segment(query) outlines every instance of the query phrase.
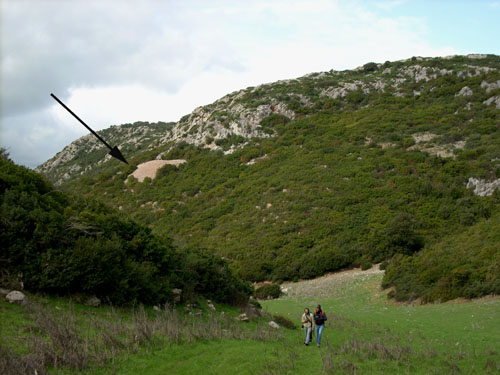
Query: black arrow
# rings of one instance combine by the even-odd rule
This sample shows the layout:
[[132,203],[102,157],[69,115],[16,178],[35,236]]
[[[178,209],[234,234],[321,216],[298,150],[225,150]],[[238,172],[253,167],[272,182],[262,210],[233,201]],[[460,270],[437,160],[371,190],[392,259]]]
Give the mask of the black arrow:
[[70,109],[60,100],[53,94],[49,94],[62,106],[71,114],[82,124],[94,135],[106,146],[110,149],[110,150],[109,154],[114,157],[127,164],[129,164],[128,163],[120,151],[117,146],[113,147],[112,147],[101,137],[93,130]]

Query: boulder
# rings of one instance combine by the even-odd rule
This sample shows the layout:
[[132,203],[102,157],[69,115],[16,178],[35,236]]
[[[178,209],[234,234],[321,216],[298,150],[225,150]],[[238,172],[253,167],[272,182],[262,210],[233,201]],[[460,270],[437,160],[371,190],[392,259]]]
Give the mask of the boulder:
[[245,309],[245,313],[248,317],[252,318],[257,317],[261,317],[262,315],[258,308],[255,306],[251,304],[248,304]]
[[473,91],[467,86],[465,86],[454,96],[469,96],[473,95]]
[[22,292],[14,290],[8,293],[5,298],[11,303],[13,303],[21,305],[26,305],[28,301],[27,297]]
[[271,327],[275,329],[279,329],[280,327],[276,322],[272,321],[271,321],[267,324]]
[[249,322],[249,318],[248,318],[247,314],[243,313],[244,314],[241,314],[237,317],[234,319],[241,322]]
[[181,302],[182,290],[183,289],[174,288],[172,291],[173,296],[175,304]]
[[90,297],[84,302],[85,305],[93,307],[98,307],[101,305],[101,301],[98,297],[94,296]]
[[216,311],[216,309],[214,305],[210,303],[207,304],[208,308],[212,311]]
[[8,289],[0,288],[0,296],[4,297],[9,294],[10,290],[11,289]]

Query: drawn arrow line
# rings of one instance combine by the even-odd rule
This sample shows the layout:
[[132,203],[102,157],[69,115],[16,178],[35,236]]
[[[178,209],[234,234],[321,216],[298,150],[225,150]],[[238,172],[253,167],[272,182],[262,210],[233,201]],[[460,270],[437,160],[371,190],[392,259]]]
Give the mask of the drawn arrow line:
[[52,93],[50,95],[62,106],[82,124],[107,147],[111,150],[110,151],[109,154],[114,157],[127,164],[129,164],[128,163],[120,151],[117,146],[113,147],[112,147],[100,136],[92,129],[81,119],[70,109],[60,100]]

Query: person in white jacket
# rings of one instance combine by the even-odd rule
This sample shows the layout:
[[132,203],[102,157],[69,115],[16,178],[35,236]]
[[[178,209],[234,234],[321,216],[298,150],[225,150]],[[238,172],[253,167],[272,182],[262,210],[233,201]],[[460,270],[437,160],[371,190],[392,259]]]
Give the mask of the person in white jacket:
[[304,309],[304,313],[302,316],[302,326],[305,332],[305,345],[308,346],[312,338],[311,335],[312,335],[312,331],[314,327],[314,323],[313,316],[310,311],[307,307]]

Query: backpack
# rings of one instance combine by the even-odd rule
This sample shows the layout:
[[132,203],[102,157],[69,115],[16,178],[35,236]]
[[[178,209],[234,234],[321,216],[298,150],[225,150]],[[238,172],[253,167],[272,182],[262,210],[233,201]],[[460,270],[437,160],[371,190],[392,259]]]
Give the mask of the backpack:
[[314,320],[316,325],[323,325],[324,323],[327,319],[326,315],[322,309],[319,313],[315,313],[314,316]]

